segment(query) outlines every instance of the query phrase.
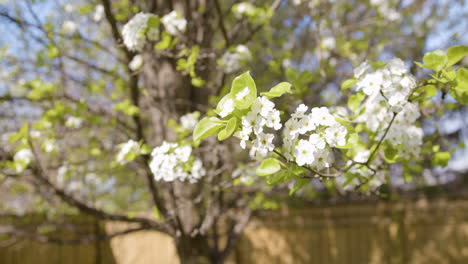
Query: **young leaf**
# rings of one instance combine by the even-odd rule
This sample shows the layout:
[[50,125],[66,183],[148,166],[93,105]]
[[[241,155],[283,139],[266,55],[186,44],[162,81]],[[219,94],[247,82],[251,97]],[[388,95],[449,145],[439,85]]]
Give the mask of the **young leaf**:
[[437,72],[441,70],[446,66],[448,59],[447,55],[441,50],[437,50],[428,53],[427,52],[423,58],[424,65],[422,66],[425,68],[431,69]]
[[265,176],[273,174],[277,172],[281,169],[280,163],[277,159],[273,158],[268,158],[263,161],[257,169],[256,172],[257,175],[261,176]]
[[438,166],[445,167],[447,166],[450,159],[450,153],[448,152],[438,152],[436,153],[435,153],[433,158],[432,161],[433,166]]
[[463,57],[468,56],[468,46],[465,46],[461,45],[459,46],[453,46],[448,49],[447,52],[448,59],[447,66],[451,66],[455,64],[463,58]]
[[343,149],[347,149],[354,148],[358,145],[359,141],[359,137],[357,133],[350,133],[347,141],[345,145],[341,146],[338,146],[337,144],[336,148]]
[[[257,92],[255,83],[249,72],[245,72],[233,80],[230,93],[236,104],[236,108],[241,109],[247,109],[252,105],[255,100],[257,96]],[[244,92],[247,87],[249,92],[243,96],[239,95]]]
[[386,162],[391,163],[395,163],[398,157],[398,153],[397,149],[393,148],[390,144],[385,148],[384,153],[384,158]]
[[365,96],[365,94],[360,92],[356,94],[349,97],[348,102],[348,106],[352,111],[356,111],[359,107],[361,103],[362,99],[363,100]]
[[309,179],[305,179],[301,178],[303,179],[296,179],[296,180],[292,188],[291,189],[290,188],[289,195],[293,195],[295,193],[299,190],[310,181]]
[[221,141],[226,139],[231,136],[234,131],[235,131],[237,123],[237,119],[234,117],[232,117],[228,122],[225,128],[218,133],[218,140],[220,140]]
[[343,82],[341,86],[341,90],[345,90],[350,88],[356,84],[357,83],[357,79],[353,78],[349,79],[348,79]]
[[279,172],[268,176],[267,181],[266,183],[271,186],[279,184],[284,182],[288,180],[289,179],[289,175],[288,171],[281,171]]
[[206,117],[199,121],[195,128],[193,134],[193,140],[196,141],[206,138],[215,133],[223,126],[223,123],[218,118],[214,117]]
[[271,98],[279,97],[283,95],[285,93],[291,93],[291,84],[287,82],[281,82],[272,88],[267,92],[262,92],[261,95],[264,96],[265,96],[270,99]]
[[468,90],[468,70],[463,68],[459,68],[461,69],[458,69],[456,77],[457,81],[457,85],[458,87],[461,83],[464,87],[462,87],[466,90]]

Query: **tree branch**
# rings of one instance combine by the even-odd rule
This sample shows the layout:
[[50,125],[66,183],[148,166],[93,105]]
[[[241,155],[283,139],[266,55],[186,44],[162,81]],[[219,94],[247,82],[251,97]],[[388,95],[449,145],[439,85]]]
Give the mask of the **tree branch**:
[[85,203],[80,201],[72,196],[68,194],[63,190],[54,185],[46,176],[47,174],[46,170],[42,166],[41,161],[36,151],[33,143],[28,136],[28,143],[30,148],[33,155],[34,160],[36,164],[30,167],[34,174],[43,184],[54,192],[61,200],[87,214],[92,215],[101,219],[127,222],[134,223],[138,223],[147,228],[153,229],[169,234],[173,233],[170,227],[166,223],[158,222],[151,220],[147,218],[139,217],[129,217],[122,215],[108,213],[99,209],[92,207]]

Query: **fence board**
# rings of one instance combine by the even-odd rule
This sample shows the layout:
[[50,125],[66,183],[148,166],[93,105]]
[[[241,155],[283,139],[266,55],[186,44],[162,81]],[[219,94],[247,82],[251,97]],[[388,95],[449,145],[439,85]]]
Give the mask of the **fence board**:
[[[313,263],[350,264],[373,263],[379,264],[408,263],[468,263],[468,201],[433,201],[429,202],[383,203],[370,203],[309,207],[305,209],[297,209],[262,213],[250,223],[231,258],[229,263]],[[54,245],[22,240],[5,247],[0,247],[0,264],[52,264],[56,263],[79,264],[97,263],[142,264],[151,263],[174,264],[178,263],[174,246],[170,238],[159,233],[142,231],[115,238],[108,242],[99,244],[100,249],[98,258],[95,244],[79,245]],[[121,224],[106,223],[107,232],[121,228]],[[92,230],[92,226],[87,229]]]

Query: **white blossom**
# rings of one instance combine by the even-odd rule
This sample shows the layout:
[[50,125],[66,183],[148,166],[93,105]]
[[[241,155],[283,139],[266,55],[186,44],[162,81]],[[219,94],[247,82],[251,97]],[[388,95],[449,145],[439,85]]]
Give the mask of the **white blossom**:
[[243,2],[239,3],[233,7],[233,12],[237,19],[238,17],[239,19],[245,16],[249,16],[253,14],[254,11],[255,13],[255,6],[248,2]]
[[299,166],[303,166],[307,164],[309,165],[313,163],[315,159],[314,154],[316,150],[313,144],[310,142],[306,140],[301,139],[298,143],[296,147],[295,146],[294,154],[296,161],[296,162]]
[[13,159],[15,163],[15,169],[17,173],[19,173],[23,172],[26,167],[30,164],[33,158],[33,154],[31,150],[26,148],[24,148],[15,153]]
[[198,122],[199,113],[197,112],[192,112],[194,113],[189,113],[184,115],[180,117],[180,122],[182,127],[187,130],[192,131],[195,127]]
[[127,163],[128,162],[127,158],[129,154],[133,154],[136,155],[140,153],[140,144],[137,142],[133,140],[128,140],[127,142],[119,146],[120,147],[120,151],[118,153],[116,157],[116,161],[120,164],[123,165]]
[[344,126],[340,125],[333,125],[335,126],[328,127],[325,131],[325,138],[328,144],[332,147],[338,146],[342,146],[346,144],[346,140],[347,130]]
[[366,95],[371,95],[379,91],[381,86],[383,82],[383,76],[381,72],[376,72],[374,73],[366,74],[362,80],[358,81],[356,85],[359,91],[361,88]]
[[152,155],[152,159],[149,165],[156,181],[162,180],[170,182],[176,180],[183,181],[187,180],[191,183],[195,182],[206,174],[206,171],[203,167],[202,161],[192,156],[192,147],[188,145],[179,146],[179,144],[175,143],[163,142],[161,146],[154,148],[151,154]]
[[243,63],[247,62],[247,61],[251,60],[252,56],[247,46],[243,45],[237,45],[234,49],[233,51],[229,51],[223,54],[223,55],[220,60],[220,63],[226,73],[232,73],[237,71],[241,69]]
[[141,51],[146,43],[146,37],[144,33],[148,26],[148,19],[151,17],[157,17],[153,14],[143,13],[141,12],[137,14],[124,25],[122,31],[122,35],[125,45],[129,50],[134,51]]
[[69,116],[71,117],[68,117],[65,123],[65,126],[69,128],[73,128],[76,129],[81,127],[83,120],[82,118],[74,116]]
[[327,149],[319,149],[315,151],[314,156],[314,160],[311,165],[319,170],[323,170],[322,169],[331,167],[332,164],[334,160],[333,156],[331,151]]
[[410,73],[404,62],[400,59],[394,58],[387,63],[384,67],[373,72],[371,71],[370,67],[362,73],[362,75],[357,74],[359,80],[357,84],[358,89],[362,89],[368,96],[363,105],[364,111],[354,121],[364,123],[369,130],[376,133],[377,138],[382,137],[386,128],[388,127],[394,113],[396,114],[394,122],[390,128],[385,139],[398,150],[398,155],[405,158],[418,157],[421,148],[423,133],[422,129],[416,126],[415,122],[420,116],[418,105],[408,101],[412,92],[417,86],[416,79]]
[[177,13],[177,11],[173,10],[173,11],[169,13],[162,17],[162,24],[163,22],[165,28],[168,33],[174,36],[176,36],[180,34],[185,32],[187,24],[187,23],[186,19]]
[[103,5],[99,4],[97,5],[96,5],[93,16],[93,20],[96,22],[97,22],[101,21],[104,15],[104,9]]
[[266,157],[269,152],[273,151],[274,147],[274,145],[272,142],[274,138],[274,134],[263,133],[259,133],[256,138],[253,142],[253,147],[251,148],[250,155],[253,158],[262,158]]
[[313,122],[317,125],[330,126],[335,124],[336,122],[335,118],[331,115],[327,107],[319,107],[317,108],[313,108],[311,111],[311,115]]
[[50,153],[58,150],[58,147],[56,141],[53,139],[48,139],[44,141],[43,146],[44,150],[46,153]]
[[62,25],[62,29],[64,32],[72,34],[76,32],[78,28],[77,24],[75,22],[68,20],[66,20]]
[[129,67],[132,71],[136,71],[136,70],[140,69],[143,64],[143,56],[139,54],[135,56],[134,56],[130,63],[129,62]]
[[369,70],[370,70],[370,66],[367,61],[364,61],[364,62],[354,69],[354,76],[355,78],[359,78],[365,73]]
[[64,5],[64,11],[68,13],[70,13],[74,12],[75,8],[74,5],[73,5],[69,3],[68,3]]
[[257,113],[263,117],[267,117],[267,116],[274,108],[274,103],[267,98],[263,96],[261,96],[256,99],[252,105],[251,108],[254,113]]

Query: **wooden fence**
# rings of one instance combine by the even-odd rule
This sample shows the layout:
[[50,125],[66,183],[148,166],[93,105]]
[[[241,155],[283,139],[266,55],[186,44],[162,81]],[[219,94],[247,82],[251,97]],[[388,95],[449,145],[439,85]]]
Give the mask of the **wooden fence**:
[[[303,209],[266,212],[251,221],[229,261],[231,263],[356,263],[451,263],[468,263],[468,201],[421,201],[404,203],[368,203],[313,207]],[[24,240],[0,249],[0,264],[6,264],[103,263],[141,264],[152,263],[178,263],[174,247],[170,238],[156,232],[137,232],[125,236],[117,237],[106,243],[85,245],[51,245]],[[105,227],[109,231],[120,228],[116,224],[110,223]]]

